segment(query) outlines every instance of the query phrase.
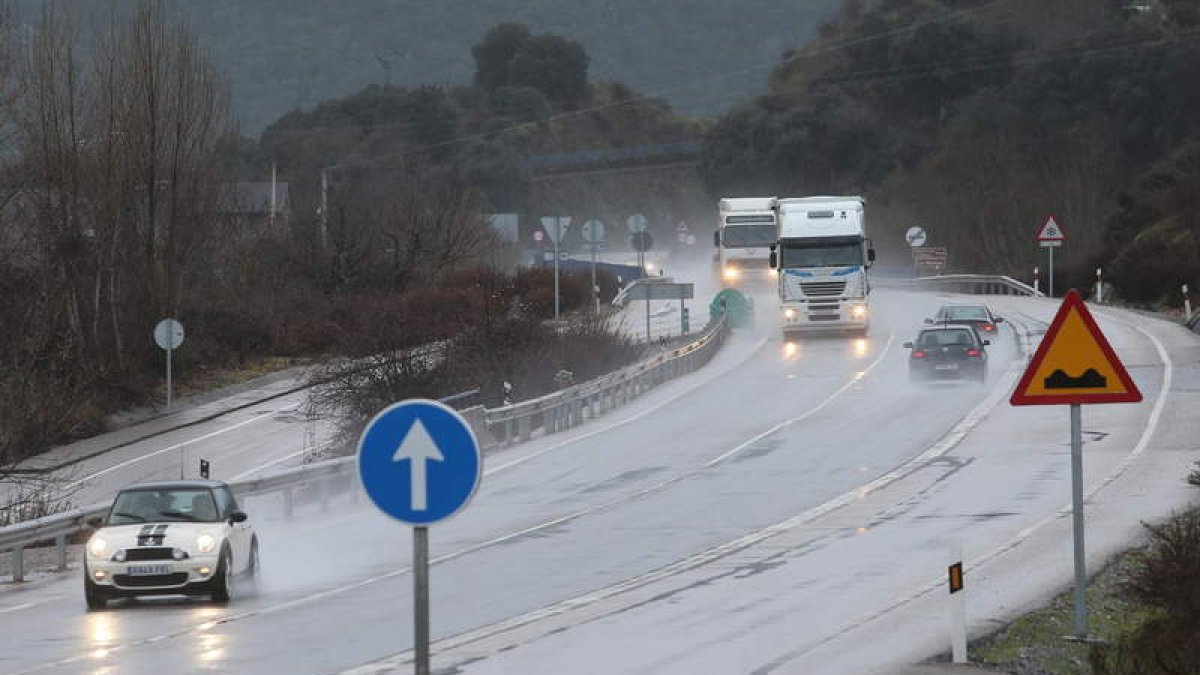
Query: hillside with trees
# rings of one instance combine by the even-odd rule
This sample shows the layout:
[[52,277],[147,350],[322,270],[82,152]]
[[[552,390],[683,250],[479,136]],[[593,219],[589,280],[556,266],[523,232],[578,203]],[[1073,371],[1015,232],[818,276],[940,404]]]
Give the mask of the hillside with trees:
[[[289,111],[310,109],[329,99],[343,97],[373,85],[409,87],[462,85],[472,81],[471,60],[462,58],[494,26],[506,21],[529,25],[534,32],[569,36],[590,53],[593,76],[665,97],[674,107],[690,114],[716,114],[764,88],[767,74],[784,49],[809,38],[836,7],[837,0],[807,0],[785,4],[776,0],[701,0],[685,3],[669,0],[555,1],[501,0],[478,2],[471,0],[355,0],[348,2],[308,0],[169,0],[166,7],[189,24],[201,45],[211,52],[215,67],[228,79],[242,133],[252,136]],[[102,26],[110,4],[132,7],[134,0],[74,4],[91,10],[93,25]],[[43,1],[15,0],[26,26],[33,27]]]
[[885,0],[876,4],[847,0],[814,41],[797,49],[772,73],[770,91],[720,119],[706,143],[703,161],[706,180],[714,194],[742,191],[789,193],[864,192],[871,199],[875,238],[893,266],[906,265],[902,231],[918,223],[929,231],[932,245],[947,246],[952,269],[1000,272],[1027,279],[1044,258],[1030,239],[1047,214],[1056,213],[1071,239],[1062,252],[1060,285],[1086,285],[1098,266],[1123,300],[1179,305],[1179,284],[1196,280],[1200,236],[1195,208],[1200,120],[1194,113],[1200,100],[1200,43],[1196,42],[1198,4],[1190,0],[1136,4],[1092,1],[1044,3],[1027,0]]

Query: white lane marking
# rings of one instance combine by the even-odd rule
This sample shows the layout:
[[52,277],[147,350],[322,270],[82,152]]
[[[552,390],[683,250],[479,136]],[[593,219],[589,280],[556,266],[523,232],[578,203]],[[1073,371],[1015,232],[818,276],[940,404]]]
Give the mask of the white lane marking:
[[266,463],[233,476],[230,480],[236,481],[261,471],[303,454],[310,452],[317,452],[331,445],[333,441],[329,441],[310,448],[305,448],[281,457],[277,458]]
[[260,421],[272,419],[276,412],[293,412],[299,409],[299,405],[292,408],[283,409],[278,411],[265,411],[258,413],[255,417],[214,431],[207,434],[129,459],[86,476],[67,485],[65,489],[69,491],[88,481],[142,461],[211,438]]
[[895,330],[889,333],[888,338],[878,357],[874,361],[817,405],[798,416],[784,421],[755,436],[727,452],[710,461],[704,468],[711,468],[738,454],[755,443],[789,426],[809,418],[822,410],[863,379],[883,361],[890,349],[895,337]]
[[[1019,373],[1020,360],[1015,361],[989,395],[973,409],[940,440],[920,455],[875,480],[795,516],[739,538],[711,548],[639,576],[628,579],[599,590],[550,605],[516,617],[437,641],[432,647],[433,653],[443,653],[593,604],[709,564],[824,516],[887,486],[926,465],[929,461],[947,453],[959,444],[974,427],[978,425],[997,404],[1006,398]],[[394,670],[412,658],[410,650],[387,658],[343,671],[337,675],[376,675]]]
[[49,601],[48,599],[40,602],[32,602],[4,608],[0,608],[0,614],[18,611],[30,608]]
[[[759,433],[749,442],[741,444],[733,451],[725,453],[702,466],[648,487],[631,495],[622,496],[604,503],[503,535],[430,560],[431,565],[442,564],[541,530],[554,527],[644,496],[686,479],[731,457],[765,435]],[[228,616],[214,621],[217,625],[275,613],[412,573],[411,567],[403,567],[393,571],[262,608]],[[880,356],[865,369],[854,375],[849,382],[816,407],[795,419],[801,419],[828,405],[830,401],[850,389],[852,385],[862,380],[866,373],[882,361],[894,339],[893,330]],[[173,633],[142,639],[108,648],[109,653],[195,633],[207,629],[202,625],[197,627],[189,627]],[[78,662],[87,658],[87,655],[80,655],[20,671],[15,675],[24,675]],[[648,414],[644,412],[583,436],[570,440],[537,453],[543,454],[573,442],[622,425]],[[666,400],[650,409],[656,410],[712,380],[708,378],[697,385]],[[747,358],[720,372],[718,376],[738,366],[759,350],[766,341],[764,337],[751,351]],[[495,471],[506,467],[497,467]]]
[[[1105,317],[1134,329],[1149,339],[1156,349],[1164,367],[1163,383],[1147,421],[1147,425],[1134,448],[1119,465],[1112,470],[1105,478],[1091,487],[1085,494],[1085,503],[1092,500],[1097,493],[1117,480],[1129,467],[1135,459],[1144,453],[1157,429],[1168,395],[1173,384],[1174,362],[1160,340],[1139,326],[1105,313]],[[786,660],[773,662],[770,667],[776,668],[803,656],[811,651],[932,592],[944,587],[945,577],[939,577],[880,609],[864,615],[844,625],[836,632],[809,646],[787,656]],[[964,571],[974,571],[993,561],[1002,555],[1015,549],[1044,527],[1070,514],[1073,507],[1068,503],[1054,513],[1035,522],[998,547],[964,564]]]
[[767,338],[762,338],[750,349],[745,357],[723,369],[718,371],[652,406],[639,408],[637,412],[625,418],[589,432],[583,433],[541,450],[484,471],[482,475],[487,476],[510,469],[575,443],[618,428],[643,418],[674,402],[716,379],[740,367],[757,353],[767,341]]

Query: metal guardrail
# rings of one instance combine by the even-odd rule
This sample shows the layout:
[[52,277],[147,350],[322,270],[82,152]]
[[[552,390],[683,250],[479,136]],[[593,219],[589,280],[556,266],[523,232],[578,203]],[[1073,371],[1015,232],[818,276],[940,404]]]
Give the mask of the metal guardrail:
[[[475,432],[483,450],[530,439],[536,430],[546,434],[563,431],[625,403],[674,377],[692,372],[707,363],[723,343],[729,331],[728,323],[723,316],[710,323],[695,341],[604,376],[534,399],[489,410],[480,405],[459,410]],[[355,457],[347,456],[305,465],[259,477],[227,482],[238,497],[281,494],[284,516],[291,519],[299,490],[311,489],[323,509],[336,487],[350,488],[354,487]],[[69,537],[92,530],[88,520],[106,515],[111,504],[102,503],[0,528],[0,551],[11,551],[12,581],[24,581],[24,550],[35,544],[55,541],[57,570],[67,569],[67,542]],[[473,390],[448,398],[458,400],[479,393]],[[358,490],[348,489],[353,498],[357,500]]]
[[1044,297],[1044,293],[1020,281],[1004,275],[958,274],[899,279],[872,280],[878,285],[897,288],[989,295],[1014,295],[1036,297]]

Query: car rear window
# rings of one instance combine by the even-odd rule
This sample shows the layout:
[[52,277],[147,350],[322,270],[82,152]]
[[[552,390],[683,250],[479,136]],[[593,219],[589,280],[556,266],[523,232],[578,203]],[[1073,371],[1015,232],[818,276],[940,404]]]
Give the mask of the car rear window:
[[921,332],[917,345],[923,348],[930,348],[955,345],[961,345],[970,346],[975,344],[970,329],[940,329]]
[[941,312],[941,318],[951,320],[988,320],[988,315],[986,309],[982,307],[944,307]]

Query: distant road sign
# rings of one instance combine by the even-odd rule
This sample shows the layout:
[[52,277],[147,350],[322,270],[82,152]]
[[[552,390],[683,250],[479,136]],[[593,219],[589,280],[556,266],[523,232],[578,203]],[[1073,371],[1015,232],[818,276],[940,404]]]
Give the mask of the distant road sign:
[[1089,312],[1080,295],[1072,289],[1064,299],[1041,343],[1010,399],[1011,405],[1042,405],[1140,402],[1142,395]]
[[558,243],[562,241],[569,228],[571,221],[571,217],[567,216],[555,217],[541,217],[542,227],[553,242]]
[[650,233],[646,231],[634,231],[629,236],[629,241],[630,245],[635,251],[642,252],[649,251],[653,243],[653,239]]
[[589,220],[584,223],[582,227],[582,235],[585,241],[592,244],[597,244],[605,241],[606,235],[604,224],[598,220]]
[[926,242],[926,232],[920,227],[915,226],[909,228],[905,234],[905,238],[911,248],[922,247]]
[[358,449],[358,474],[365,491],[379,509],[393,518],[415,526],[426,526],[454,515],[470,500],[478,487],[482,464],[478,444],[467,422],[454,410],[439,402],[414,398],[395,404],[380,413],[370,422],[360,438]]
[[657,282],[650,281],[638,283],[629,287],[626,292],[627,299],[631,301],[652,300],[682,300],[694,298],[694,283]]
[[165,350],[169,349],[171,350],[178,349],[182,343],[185,337],[183,325],[177,321],[168,318],[162,320],[156,324],[153,334],[154,340],[159,347]]
[[921,262],[944,262],[948,256],[948,250],[944,247],[915,247],[911,249],[914,260]]
[[1060,246],[1067,238],[1065,231],[1057,221],[1053,215],[1049,216],[1039,232],[1036,238],[1043,247],[1047,247]]
[[647,228],[647,219],[641,214],[633,214],[628,218],[627,223],[629,230],[633,232],[644,232]]

